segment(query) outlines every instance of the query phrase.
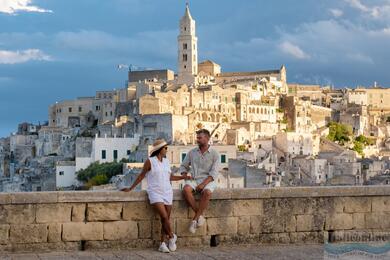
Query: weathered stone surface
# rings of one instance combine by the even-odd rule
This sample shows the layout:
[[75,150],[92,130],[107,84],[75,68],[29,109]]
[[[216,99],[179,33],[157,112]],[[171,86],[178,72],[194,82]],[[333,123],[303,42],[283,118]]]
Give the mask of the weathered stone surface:
[[358,213],[371,212],[371,203],[372,199],[369,197],[345,197],[344,199],[343,197],[344,203],[344,212],[349,213]]
[[210,245],[210,236],[203,236],[199,237],[180,237],[180,239],[178,239],[177,244],[178,248],[187,248],[205,246]]
[[312,215],[298,215],[296,216],[297,220],[297,230],[298,232],[303,231],[313,231],[314,223],[314,216]]
[[234,216],[247,216],[262,215],[263,213],[263,200],[235,200],[234,203],[234,208],[233,212]]
[[124,203],[123,208],[123,219],[126,220],[150,220],[155,218],[156,214],[153,209],[151,205],[146,201],[142,202],[136,202]]
[[13,193],[11,194],[11,198],[12,204],[33,204],[52,203],[57,203],[58,201],[58,196],[57,192],[21,192],[19,193]]
[[261,216],[250,216],[250,233],[253,234],[257,234],[262,232],[262,227],[263,217]]
[[356,229],[364,229],[365,227],[365,214],[363,213],[354,213],[353,216],[353,228]]
[[27,204],[25,205],[4,205],[3,207],[5,218],[5,222],[11,224],[29,224],[34,222],[35,220],[35,215],[36,209],[35,205],[31,204]]
[[224,218],[211,218],[207,219],[207,233],[208,235],[229,234],[237,234],[237,218],[235,217],[226,217]]
[[147,220],[145,221],[138,221],[138,237],[141,238],[151,238],[152,236],[152,222]]
[[365,216],[365,228],[372,229],[379,229],[390,228],[390,214],[386,213],[366,213]]
[[68,223],[64,223],[63,225],[62,240],[65,241],[71,241],[92,240],[103,240],[103,223],[101,222],[91,222],[87,223],[79,222],[70,222]]
[[146,191],[134,192],[126,193],[128,192],[110,191],[93,191],[95,192],[87,191],[79,191],[75,192],[58,192],[58,202],[72,203],[85,202],[111,202],[115,201],[118,202],[147,201],[147,195]]
[[237,229],[237,233],[240,235],[243,235],[251,233],[251,217],[249,216],[241,216],[243,217],[238,217]]
[[326,230],[345,230],[352,229],[353,227],[353,221],[352,214],[341,213],[337,213],[337,214],[330,215],[326,217],[326,221],[325,226]]
[[48,229],[47,224],[31,224],[27,225],[11,225],[10,232],[10,239],[12,243],[34,243],[47,242],[48,233]]
[[70,222],[71,220],[71,208],[72,208],[70,204],[38,204],[36,210],[36,222],[39,223],[53,223],[58,222],[56,223]]
[[103,226],[104,232],[104,239],[107,240],[130,240],[138,238],[138,229],[137,222],[133,221],[115,221],[113,222],[104,222]]
[[220,217],[233,216],[233,201],[229,200],[214,200],[210,201],[208,208],[206,209],[204,213],[205,217]]
[[72,206],[72,210],[71,221],[74,222],[84,222],[86,218],[86,204],[84,203],[79,203],[77,204],[73,204]]
[[9,232],[10,226],[8,225],[0,225],[0,244],[6,244],[8,242],[9,236]]
[[173,208],[171,213],[171,217],[178,218],[187,218],[189,215],[189,206],[187,206],[186,202],[182,200],[178,201],[174,201],[173,204]]
[[12,199],[11,198],[11,194],[7,193],[0,193],[0,205],[7,204],[11,204]]
[[293,243],[323,243],[324,239],[323,232],[293,232],[295,233],[290,233],[290,242]]
[[61,242],[62,224],[60,223],[52,223],[48,225],[48,242],[52,243],[55,242]]
[[390,212],[390,201],[389,197],[385,197],[381,196],[383,197],[376,197],[372,198],[372,212]]
[[271,190],[268,188],[244,188],[240,189],[235,189],[231,190],[231,198],[234,199],[255,199],[270,198],[271,196]]
[[200,236],[202,236],[206,235],[207,231],[207,223],[197,229],[195,234],[190,233],[188,230],[189,224],[190,226],[191,219],[182,219],[178,218],[177,220],[176,218],[176,234],[180,237]]
[[122,209],[122,203],[89,203],[87,206],[87,220],[90,221],[104,221],[115,220],[119,220],[121,219]]

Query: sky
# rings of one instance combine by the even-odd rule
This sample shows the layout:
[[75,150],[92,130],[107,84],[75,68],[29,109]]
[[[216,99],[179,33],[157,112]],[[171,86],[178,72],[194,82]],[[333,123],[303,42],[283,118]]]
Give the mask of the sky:
[[[19,122],[43,123],[48,117],[48,106],[58,101],[84,96],[94,96],[95,91],[123,88],[127,77],[126,70],[117,70],[117,64],[132,64],[140,67],[176,69],[178,23],[185,10],[185,0],[112,0],[108,1],[86,0],[0,0],[0,137],[6,136],[15,131]],[[390,0],[252,0],[248,1],[226,0],[189,0],[192,17],[196,20],[198,41],[199,60],[211,59],[221,65],[223,71],[248,71],[276,69],[286,64],[288,83],[331,85],[337,87],[371,86],[375,82],[384,87],[390,87]]]

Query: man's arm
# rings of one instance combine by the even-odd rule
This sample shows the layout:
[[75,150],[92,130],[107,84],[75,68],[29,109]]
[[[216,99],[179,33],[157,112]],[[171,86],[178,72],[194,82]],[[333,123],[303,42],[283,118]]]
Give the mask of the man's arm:
[[211,182],[217,180],[219,172],[219,153],[215,153],[213,160],[213,162],[209,173],[210,177],[209,175],[202,183],[197,186],[197,190],[203,190],[206,185]]

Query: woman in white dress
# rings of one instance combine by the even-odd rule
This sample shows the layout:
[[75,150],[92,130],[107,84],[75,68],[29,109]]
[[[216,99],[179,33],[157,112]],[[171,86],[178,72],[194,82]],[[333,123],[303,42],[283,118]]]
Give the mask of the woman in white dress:
[[[191,179],[191,177],[183,176],[177,176],[171,175],[171,172],[169,160],[165,157],[168,149],[167,144],[163,139],[158,139],[153,145],[150,157],[145,162],[142,171],[130,188],[125,188],[121,190],[127,192],[132,191],[146,176],[148,185],[147,191],[150,202],[160,216],[162,226],[161,235],[161,243],[159,249],[160,252],[168,253],[176,250],[176,244],[177,236],[172,232],[172,228],[170,222],[170,215],[172,210],[173,190],[170,181],[177,181],[185,179]],[[166,241],[166,240],[168,240],[168,247]]]

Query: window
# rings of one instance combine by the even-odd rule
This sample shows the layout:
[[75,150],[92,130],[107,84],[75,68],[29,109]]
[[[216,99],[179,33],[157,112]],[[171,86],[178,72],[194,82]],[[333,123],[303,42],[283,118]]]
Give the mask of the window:
[[221,163],[226,163],[226,155],[225,154],[221,154]]
[[102,159],[106,159],[106,150],[102,150],[101,153],[101,155]]
[[100,106],[96,106],[95,109],[97,111],[101,110],[100,109]]
[[186,31],[186,27],[184,27],[184,31]]
[[72,108],[70,106],[68,109],[69,113],[73,112],[72,111]]
[[186,153],[182,153],[181,156],[181,162],[183,162],[186,156]]
[[64,174],[64,171],[60,171],[59,174],[61,176],[65,175]]
[[83,107],[79,106],[78,111],[81,112],[82,112],[82,108]]
[[183,49],[186,50],[187,48],[187,43],[184,43],[183,45]]
[[130,155],[131,153],[131,151],[129,150],[127,150],[127,155]]
[[113,156],[114,160],[117,160],[118,158],[118,151],[116,150],[113,151]]
[[188,59],[188,58],[187,54],[183,54],[183,61],[185,61],[185,63]]

